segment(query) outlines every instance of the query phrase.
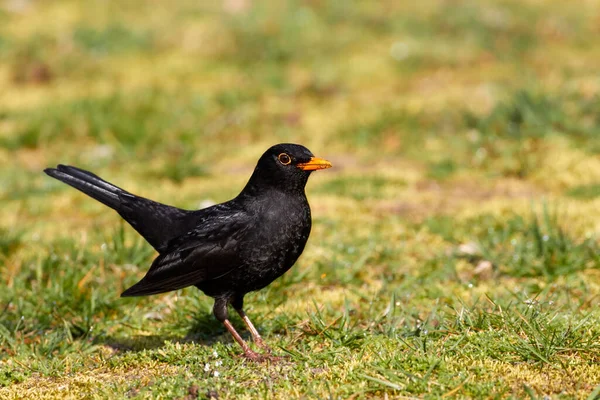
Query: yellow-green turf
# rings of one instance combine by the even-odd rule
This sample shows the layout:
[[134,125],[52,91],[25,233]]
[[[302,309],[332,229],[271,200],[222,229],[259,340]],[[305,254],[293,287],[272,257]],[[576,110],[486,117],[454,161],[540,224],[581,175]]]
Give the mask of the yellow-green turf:
[[[600,80],[599,1],[503,0],[356,1],[139,1],[6,0],[0,6],[0,399],[70,399],[315,398],[505,398],[596,399],[600,394]],[[189,209],[232,198],[242,188],[262,151],[278,142],[300,142],[335,166],[314,174],[307,187],[315,225],[304,255],[290,272],[266,289],[246,297],[247,311],[265,338],[287,362],[257,365],[240,358],[240,349],[211,314],[212,301],[193,288],[146,298],[120,299],[120,292],[143,276],[155,254],[112,210],[43,174],[42,169],[62,162],[85,168],[137,194]]]

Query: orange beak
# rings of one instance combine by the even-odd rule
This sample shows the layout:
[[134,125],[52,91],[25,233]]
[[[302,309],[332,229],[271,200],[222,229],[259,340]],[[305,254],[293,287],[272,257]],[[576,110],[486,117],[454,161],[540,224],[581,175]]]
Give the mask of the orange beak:
[[329,161],[319,158],[315,157],[312,157],[309,161],[305,163],[301,163],[297,164],[297,167],[305,171],[312,171],[316,170],[329,168],[333,166],[332,165]]

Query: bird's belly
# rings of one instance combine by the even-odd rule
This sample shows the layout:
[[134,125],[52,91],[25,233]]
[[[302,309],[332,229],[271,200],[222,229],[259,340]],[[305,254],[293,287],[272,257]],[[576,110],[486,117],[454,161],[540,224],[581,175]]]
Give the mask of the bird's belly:
[[291,268],[303,251],[311,230],[310,207],[304,202],[287,201],[271,206],[268,210],[262,209],[256,224],[244,238],[244,242],[253,244],[238,247],[237,258],[240,264],[231,268],[225,275],[201,283],[197,285],[205,294],[215,297],[226,295],[241,295],[264,288]]
[[262,245],[255,248],[251,251],[247,258],[249,262],[244,267],[236,271],[238,275],[238,280],[240,283],[238,290],[241,292],[248,292],[262,289],[281,276],[292,267],[302,252],[307,241],[307,237],[299,237],[286,243],[277,242],[273,243],[266,242]]
[[256,241],[257,245],[244,251],[241,257],[243,264],[221,277],[197,285],[206,295],[217,297],[226,294],[243,294],[264,288],[291,268],[301,254],[307,241],[311,226],[307,226],[293,234],[286,237],[278,236],[264,237]]

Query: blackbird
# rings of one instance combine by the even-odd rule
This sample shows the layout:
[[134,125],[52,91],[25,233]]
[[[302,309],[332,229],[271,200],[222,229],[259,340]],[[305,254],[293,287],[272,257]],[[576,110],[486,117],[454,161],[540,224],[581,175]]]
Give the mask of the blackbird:
[[[264,288],[291,268],[303,251],[311,230],[311,213],[304,189],[311,172],[331,167],[331,162],[316,157],[304,146],[286,143],[272,146],[260,158],[249,181],[238,196],[226,202],[198,210],[185,210],[159,203],[130,193],[104,180],[92,173],[75,167],[63,165],[43,170],[47,174],[75,188],[117,211],[159,254],[144,277],[137,283],[122,293],[122,297],[152,295],[180,289],[193,285],[215,300],[212,314],[223,324],[242,348],[245,356],[255,361],[270,357],[271,351],[243,310],[243,300],[247,293]],[[268,353],[266,357],[251,350],[229,321],[227,308],[229,304],[238,312],[257,345]]]

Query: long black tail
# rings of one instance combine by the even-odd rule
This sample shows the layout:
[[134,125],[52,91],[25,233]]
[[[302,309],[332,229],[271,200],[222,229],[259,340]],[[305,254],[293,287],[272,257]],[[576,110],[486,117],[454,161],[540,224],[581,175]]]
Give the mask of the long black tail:
[[181,209],[156,202],[130,193],[106,181],[92,173],[72,166],[58,165],[57,168],[48,168],[44,170],[46,174],[71,186],[115,210],[160,253],[166,250],[171,240],[188,232],[199,222],[198,213]]
[[48,168],[44,170],[46,174],[67,184],[77,189],[95,199],[119,212],[121,207],[121,202],[119,194],[124,194],[128,192],[104,180],[92,173],[75,167],[60,164],[55,168]]

